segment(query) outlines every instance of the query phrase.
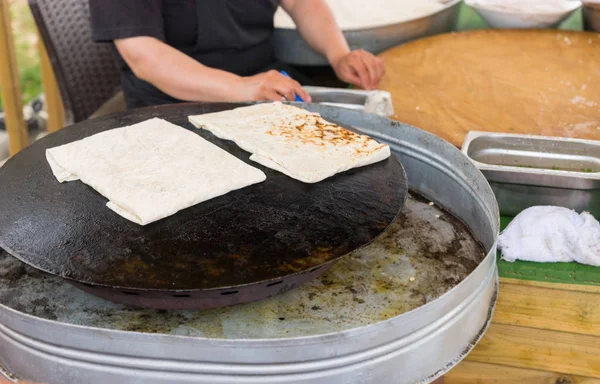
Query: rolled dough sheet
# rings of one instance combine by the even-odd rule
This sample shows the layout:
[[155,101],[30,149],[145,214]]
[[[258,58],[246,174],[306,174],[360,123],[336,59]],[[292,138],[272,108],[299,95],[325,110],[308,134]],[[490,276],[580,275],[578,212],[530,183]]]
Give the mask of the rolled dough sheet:
[[252,105],[232,110],[202,115],[190,116],[189,120],[197,127],[206,129],[220,138],[233,141],[241,148],[251,153],[251,160],[306,183],[314,183],[350,169],[364,166],[384,160],[390,156],[390,150],[387,145],[378,143],[369,137],[352,132],[327,121],[318,114],[277,102]]
[[600,45],[600,34],[560,30],[480,30],[439,35],[404,44],[381,54],[386,63],[386,73],[378,87],[391,93],[395,112],[394,119],[428,131],[460,148],[468,131],[481,131],[565,137],[600,140]]
[[140,123],[103,132],[75,142],[47,149],[46,156],[54,175],[59,182],[79,180],[90,186],[109,200],[106,206],[123,217],[142,226],[169,216],[181,210],[202,202],[265,180],[267,176],[261,171],[243,162],[194,133],[159,118],[154,118]]

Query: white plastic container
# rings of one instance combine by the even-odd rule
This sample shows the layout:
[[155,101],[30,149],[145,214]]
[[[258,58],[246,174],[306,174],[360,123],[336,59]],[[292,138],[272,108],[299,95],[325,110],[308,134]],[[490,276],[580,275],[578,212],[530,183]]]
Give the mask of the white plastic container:
[[512,0],[465,0],[465,3],[470,6],[493,28],[510,29],[532,29],[555,28],[575,11],[581,7],[582,3],[578,0],[554,0],[542,1],[524,0],[520,1]]

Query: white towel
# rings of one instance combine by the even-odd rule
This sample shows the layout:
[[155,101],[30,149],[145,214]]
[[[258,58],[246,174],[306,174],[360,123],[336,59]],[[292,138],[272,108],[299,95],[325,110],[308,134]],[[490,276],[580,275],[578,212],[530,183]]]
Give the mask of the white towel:
[[511,222],[498,239],[498,246],[502,253],[502,259],[509,261],[522,260],[538,262],[569,262],[573,261],[594,266],[600,266],[600,224],[593,216],[586,212],[579,214],[573,210],[561,207],[547,206],[536,206],[527,209],[522,212]]
[[121,216],[136,223],[143,225],[159,220],[191,206],[227,193],[265,180],[266,176],[262,171],[247,164],[192,132],[161,119],[155,118],[130,126],[109,130],[84,139],[47,150],[46,157],[58,182],[80,180],[93,188],[109,200],[107,206]]

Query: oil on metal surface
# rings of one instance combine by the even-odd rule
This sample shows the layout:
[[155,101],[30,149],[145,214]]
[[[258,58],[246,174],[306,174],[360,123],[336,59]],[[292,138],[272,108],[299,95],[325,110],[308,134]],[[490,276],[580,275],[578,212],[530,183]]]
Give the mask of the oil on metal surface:
[[[4,253],[0,261],[0,301],[13,309],[38,317],[70,324],[129,331],[230,339],[250,338],[254,339],[296,337],[337,332],[383,321],[410,311],[436,299],[466,278],[485,257],[484,249],[471,234],[465,225],[435,205],[431,206],[416,195],[412,195],[407,201],[406,208],[385,233],[372,244],[343,258],[322,276],[292,291],[262,301],[218,309],[199,311],[163,311],[134,309],[110,303],[75,290],[63,281],[41,273]],[[60,293],[48,297],[47,292]]]

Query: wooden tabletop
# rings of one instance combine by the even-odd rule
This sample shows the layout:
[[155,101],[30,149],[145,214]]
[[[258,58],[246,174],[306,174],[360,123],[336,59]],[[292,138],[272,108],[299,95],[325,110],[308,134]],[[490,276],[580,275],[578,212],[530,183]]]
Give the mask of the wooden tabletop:
[[395,119],[429,131],[460,147],[467,132],[474,130],[572,137],[600,140],[600,34],[584,32],[547,30],[506,31],[497,30],[481,30],[440,35],[399,46],[381,54],[387,65],[387,72],[379,87],[392,93],[396,113]]

